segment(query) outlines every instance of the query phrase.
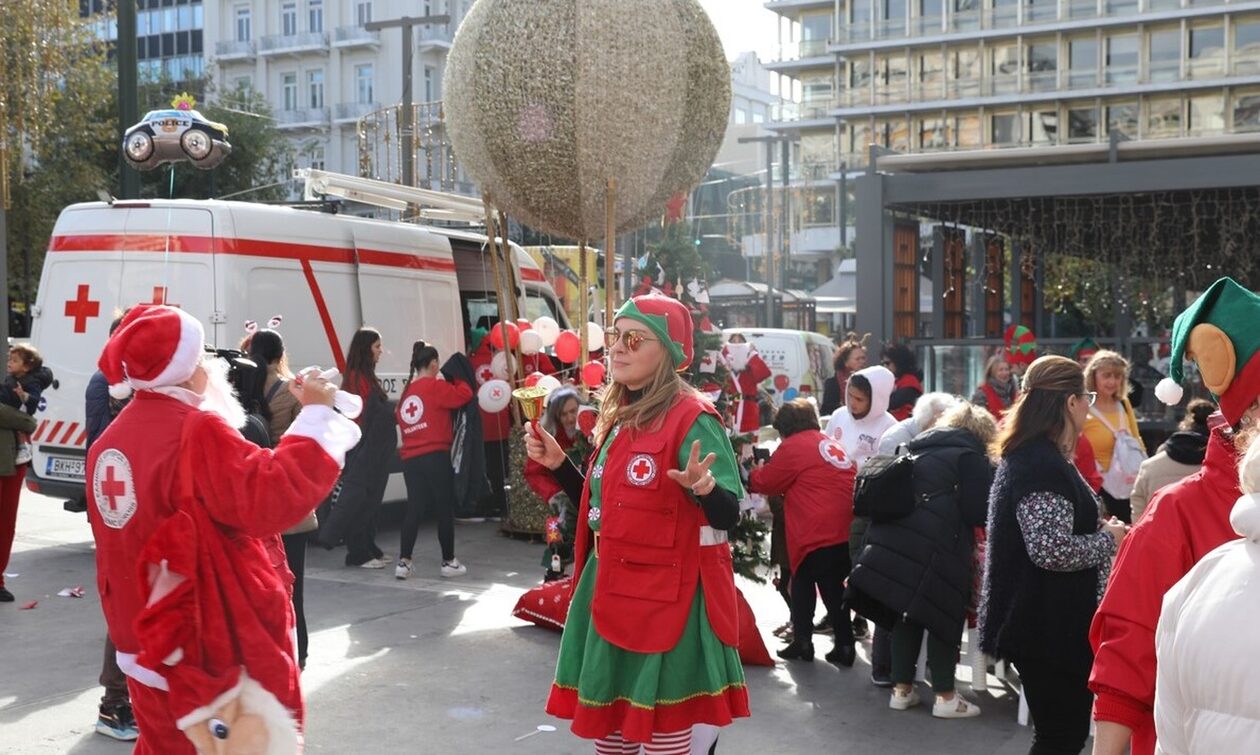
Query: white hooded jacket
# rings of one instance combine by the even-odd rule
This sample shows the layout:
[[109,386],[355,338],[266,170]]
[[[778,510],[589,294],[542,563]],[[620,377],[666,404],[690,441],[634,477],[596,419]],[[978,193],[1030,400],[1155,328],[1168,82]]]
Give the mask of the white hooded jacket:
[[853,374],[865,377],[870,383],[872,390],[870,411],[861,419],[854,419],[844,405],[833,413],[825,429],[826,434],[839,440],[848,458],[860,468],[868,458],[878,453],[880,440],[887,431],[898,423],[887,411],[890,397],[896,380],[892,372],[882,366],[871,366]]
[[1238,499],[1230,515],[1231,526],[1243,539],[1224,544],[1207,555],[1165,595],[1156,635],[1158,673],[1154,711],[1157,736],[1157,755],[1222,755],[1260,751],[1260,675],[1255,628],[1260,625],[1260,491],[1260,442],[1249,449],[1240,471],[1243,490],[1249,492]]

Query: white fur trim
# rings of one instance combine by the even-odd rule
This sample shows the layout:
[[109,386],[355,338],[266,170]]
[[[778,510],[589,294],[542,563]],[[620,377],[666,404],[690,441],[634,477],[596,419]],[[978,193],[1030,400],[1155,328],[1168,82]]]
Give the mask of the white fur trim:
[[120,401],[129,397],[132,393],[132,389],[130,385],[124,382],[109,386],[108,391],[109,395],[116,400]]
[[146,603],[146,607],[152,606],[170,593],[187,579],[184,575],[171,571],[168,559],[164,559],[158,564],[149,564],[150,595]]
[[116,659],[119,667],[127,676],[148,687],[165,691],[169,690],[168,683],[162,675],[155,671],[139,664],[137,654],[124,652],[116,650]]
[[223,706],[239,697],[242,712],[261,717],[266,724],[268,732],[268,745],[264,755],[295,755],[298,751],[298,735],[296,722],[292,714],[280,703],[276,697],[248,676],[247,672],[242,668],[240,680],[232,689],[220,695],[213,701],[180,718],[176,723],[181,732],[209,720]]
[[[128,382],[136,389],[146,389],[155,387],[176,385],[186,382],[193,374],[199,362],[204,349],[204,329],[199,321],[182,310],[175,309],[181,322],[179,342],[165,369],[154,379],[146,381],[128,378]],[[124,361],[123,366],[125,374],[126,366]]]
[[344,466],[346,453],[357,445],[361,437],[361,431],[357,424],[338,413],[331,407],[316,404],[305,406],[284,434],[308,438],[315,441],[340,467]]
[[1155,390],[1156,397],[1165,404],[1170,406],[1174,406],[1180,403],[1184,395],[1184,391],[1181,385],[1170,378],[1164,378],[1157,383]]
[[172,666],[176,665],[182,661],[184,657],[184,652],[182,648],[178,648],[167,657],[163,661],[163,665]]

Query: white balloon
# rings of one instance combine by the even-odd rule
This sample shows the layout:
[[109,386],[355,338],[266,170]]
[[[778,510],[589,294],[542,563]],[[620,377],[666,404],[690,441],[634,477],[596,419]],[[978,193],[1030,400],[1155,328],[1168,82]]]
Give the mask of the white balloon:
[[524,355],[531,355],[536,354],[542,350],[544,344],[542,336],[535,330],[531,329],[521,332],[520,337],[520,346],[521,350]]
[[490,364],[491,372],[494,377],[500,380],[506,380],[508,376],[507,359],[505,351],[495,353]]
[[586,324],[588,337],[588,342],[587,346],[588,350],[592,352],[604,348],[604,344],[605,332],[602,326],[594,322],[589,322]]
[[534,321],[532,330],[541,337],[543,347],[548,347],[553,346],[561,331],[560,326],[556,320],[549,316],[541,316]]
[[547,390],[548,394],[561,387],[562,382],[552,375],[546,375],[539,379],[536,385]]
[[478,391],[478,399],[480,407],[488,413],[497,413],[507,408],[511,399],[511,387],[505,380],[490,380],[482,385]]

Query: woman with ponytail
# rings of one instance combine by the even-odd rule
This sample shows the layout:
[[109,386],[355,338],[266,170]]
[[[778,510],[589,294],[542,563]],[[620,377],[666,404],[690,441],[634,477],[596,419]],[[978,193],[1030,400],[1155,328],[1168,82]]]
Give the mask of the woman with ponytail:
[[441,377],[437,349],[421,340],[413,343],[408,384],[398,403],[396,418],[402,437],[401,457],[408,496],[407,506],[401,533],[400,556],[394,573],[397,579],[405,579],[413,573],[412,557],[422,512],[427,508],[436,512],[442,560],[440,572],[443,577],[456,577],[467,571],[454,556],[453,506],[455,495],[451,453],[452,439],[452,412],[463,407],[473,400],[472,387],[461,381],[447,381]]

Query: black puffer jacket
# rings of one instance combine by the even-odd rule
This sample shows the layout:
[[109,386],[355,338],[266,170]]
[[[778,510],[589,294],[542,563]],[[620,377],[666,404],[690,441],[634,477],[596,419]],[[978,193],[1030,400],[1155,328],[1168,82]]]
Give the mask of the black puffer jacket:
[[914,463],[914,487],[917,497],[926,497],[909,516],[890,522],[872,523],[851,576],[846,597],[853,609],[888,629],[900,618],[914,620],[940,639],[959,645],[972,587],[974,528],[985,524],[988,497],[993,471],[982,443],[974,434],[960,428],[940,428],[921,434],[909,444],[910,452],[918,455]]

